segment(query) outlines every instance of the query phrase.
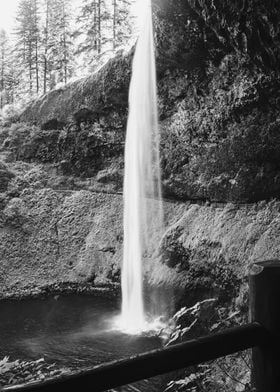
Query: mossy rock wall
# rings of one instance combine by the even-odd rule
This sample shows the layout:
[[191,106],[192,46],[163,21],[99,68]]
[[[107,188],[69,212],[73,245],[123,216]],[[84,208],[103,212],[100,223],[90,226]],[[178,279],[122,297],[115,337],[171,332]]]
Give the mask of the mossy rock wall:
[[[36,190],[30,188],[23,191],[20,196],[10,199],[0,214],[0,294],[5,295],[26,288],[55,284],[61,282],[89,282],[94,286],[101,286],[119,283],[123,236],[122,223],[122,196],[98,194],[87,191],[66,192],[47,189]],[[144,268],[147,279],[152,285],[165,285],[184,289],[189,293],[206,292],[224,300],[234,298],[246,279],[248,267],[253,261],[280,257],[280,209],[279,202],[264,203],[242,206],[230,204],[214,206],[164,202],[166,229],[162,236],[155,234],[151,240],[152,244],[144,260]]]
[[[162,140],[161,149],[164,195],[168,197],[183,200],[198,200],[242,202],[251,202],[280,197],[280,166],[278,157],[280,152],[280,75],[279,71],[280,45],[280,35],[277,23],[280,18],[279,6],[275,0],[269,4],[258,1],[244,1],[241,8],[239,1],[230,2],[183,0],[162,1],[154,0],[154,17],[158,75],[159,109]],[[64,125],[68,129],[71,122],[76,128],[76,134],[83,133],[83,137],[78,136],[68,140],[72,156],[72,171],[89,176],[88,167],[98,165],[99,155],[91,151],[89,136],[97,126],[104,135],[112,131],[114,144],[124,141],[127,114],[128,92],[132,53],[120,53],[95,74],[70,84],[63,89],[53,91],[33,103],[21,116],[22,121],[35,122],[46,128]],[[123,149],[119,149],[115,156],[123,156]],[[61,159],[70,160],[66,153]],[[79,144],[84,154],[80,155]]]
[[78,123],[84,120],[93,121],[115,110],[120,111],[127,111],[128,94],[128,90],[130,75],[131,53],[125,55],[121,52],[98,71],[92,75],[68,84],[64,87],[50,92],[35,101],[21,114],[20,119],[27,122],[33,122],[41,125],[45,128],[56,128],[74,121]]

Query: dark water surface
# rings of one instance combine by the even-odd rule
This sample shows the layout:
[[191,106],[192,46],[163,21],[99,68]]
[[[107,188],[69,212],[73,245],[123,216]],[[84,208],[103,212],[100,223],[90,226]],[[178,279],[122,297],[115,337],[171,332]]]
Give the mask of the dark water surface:
[[[79,369],[122,358],[161,347],[162,343],[158,337],[138,336],[132,336],[112,329],[112,321],[119,313],[119,305],[115,299],[77,295],[61,296],[57,299],[53,298],[18,301],[0,301],[0,357],[9,356],[11,360],[19,359],[26,360],[34,360],[44,357],[47,362],[56,363],[61,366],[71,367],[75,369]],[[160,380],[158,378],[141,390],[159,391]]]

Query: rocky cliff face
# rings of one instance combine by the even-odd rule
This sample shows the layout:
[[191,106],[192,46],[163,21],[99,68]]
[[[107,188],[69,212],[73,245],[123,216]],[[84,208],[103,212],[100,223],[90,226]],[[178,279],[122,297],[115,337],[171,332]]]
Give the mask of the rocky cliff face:
[[[162,155],[163,181],[165,195],[183,200],[194,199],[217,201],[250,202],[280,197],[280,169],[278,156],[280,151],[279,125],[280,117],[279,107],[280,87],[279,67],[280,49],[280,34],[277,25],[280,14],[277,2],[273,1],[269,7],[261,2],[243,1],[241,9],[239,1],[219,3],[207,0],[201,1],[189,0],[154,1],[155,36],[157,47],[159,104],[162,134]],[[91,176],[95,171],[89,168],[100,167],[100,155],[106,155],[108,143],[113,156],[119,158],[124,155],[122,146],[125,135],[128,90],[132,52],[126,54],[120,53],[95,74],[54,91],[37,100],[23,112],[20,120],[38,123],[45,130],[65,126],[62,136],[70,151],[63,152],[53,160],[64,161],[64,167],[68,167],[70,172]],[[96,150],[94,146],[96,135],[100,142]],[[23,160],[31,157],[23,153]],[[31,144],[39,143],[32,138]]]
[[[1,261],[0,266],[1,294],[34,286],[41,286],[61,282],[90,282],[95,286],[104,286],[119,282],[120,266],[122,255],[122,196],[98,194],[87,191],[56,191],[46,188],[38,189],[26,188],[19,197],[11,198],[1,212],[0,221],[0,249]],[[182,288],[193,295],[197,292],[225,299],[237,296],[242,285],[246,280],[247,267],[253,261],[280,257],[279,233],[280,229],[279,202],[239,206],[231,204],[216,206],[165,202],[165,212],[166,230],[162,237],[157,234],[151,238],[151,246],[146,256],[144,263],[147,280],[154,285],[169,285]]]
[[[280,88],[279,68],[280,34],[278,27],[279,7],[276,0],[271,2],[270,7],[259,1],[232,1],[219,2],[207,0],[154,0],[155,36],[157,47],[159,106],[162,139],[161,149],[164,195],[170,200],[166,202],[167,220],[166,232],[162,239],[154,238],[154,249],[159,243],[159,251],[151,249],[146,262],[146,270],[150,281],[156,284],[169,283],[188,289],[235,295],[246,274],[246,268],[252,260],[279,256],[279,202],[267,203],[260,200],[280,199],[280,114],[279,110]],[[0,236],[1,280],[3,290],[16,286],[49,283],[57,281],[90,281],[95,284],[118,281],[122,239],[121,196],[96,194],[88,184],[98,183],[101,190],[120,191],[122,186],[123,152],[132,51],[128,53],[119,53],[95,74],[51,92],[35,101],[22,113],[19,123],[0,132],[4,165],[0,167],[0,209],[1,219]],[[30,169],[30,165],[43,167],[49,175],[40,175]],[[207,201],[224,203],[216,207],[207,205]],[[48,177],[52,170],[57,176],[57,181]],[[189,199],[200,203],[190,205]]]
[[[123,232],[122,223],[122,196],[95,193],[88,191],[56,191],[45,188],[38,190],[26,187],[21,193],[20,197],[14,197],[9,200],[0,215],[0,253],[1,257],[0,270],[1,293],[9,292],[13,287],[19,289],[26,287],[47,285],[59,282],[91,282],[94,286],[105,285],[119,282]],[[168,223],[173,223],[179,208],[177,204],[166,203],[166,218]],[[151,248],[147,257],[152,257],[161,239],[156,233],[151,240]]]
[[64,125],[74,122],[78,124],[83,121],[93,122],[98,121],[102,118],[107,120],[115,114],[117,117],[127,110],[128,94],[132,53],[127,53],[119,52],[113,59],[109,60],[107,64],[94,74],[77,81],[69,84],[62,88],[54,90],[35,101],[21,114],[21,121],[32,122],[39,124],[45,129],[51,129],[60,128]]
[[[3,162],[0,161],[0,195],[4,193],[7,189],[10,181],[14,176],[14,175]],[[1,202],[1,197],[0,199],[0,204]]]

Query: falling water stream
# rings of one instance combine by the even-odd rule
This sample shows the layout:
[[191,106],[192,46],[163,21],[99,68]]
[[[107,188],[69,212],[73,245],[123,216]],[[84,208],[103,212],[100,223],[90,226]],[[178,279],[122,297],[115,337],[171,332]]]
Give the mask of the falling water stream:
[[[158,298],[164,299],[164,293],[158,292],[155,296],[145,290],[147,312],[144,304],[143,281],[143,261],[154,238],[159,236],[163,227],[163,221],[160,179],[156,75],[151,0],[141,0],[143,7],[141,29],[134,57],[129,96],[129,113],[125,153],[124,208],[124,245],[122,275],[122,311],[118,321],[121,331],[112,328],[111,321],[116,319],[117,304],[101,298],[86,298],[81,296],[52,298],[44,300],[33,300],[20,303],[7,301],[1,303],[1,314],[3,320],[0,324],[0,356],[9,355],[13,358],[34,359],[44,356],[48,361],[74,368],[79,368],[129,356],[141,352],[160,347],[162,343],[159,337],[148,334],[142,337],[141,332],[154,329],[154,321],[146,314],[153,305],[160,309]],[[160,391],[167,381],[161,377],[141,386],[142,391]],[[169,292],[168,299],[168,305],[173,301]]]
[[[149,238],[162,227],[162,209],[160,179],[159,152],[159,143],[156,76],[151,0],[143,0],[143,5],[140,26],[140,32],[133,61],[131,81],[129,95],[129,113],[127,129],[125,152],[124,206],[124,245],[122,275],[122,312],[120,320],[123,327],[128,333],[138,333],[147,329],[148,321],[146,317],[143,298],[143,255],[148,246]],[[157,200],[154,204],[151,200]]]

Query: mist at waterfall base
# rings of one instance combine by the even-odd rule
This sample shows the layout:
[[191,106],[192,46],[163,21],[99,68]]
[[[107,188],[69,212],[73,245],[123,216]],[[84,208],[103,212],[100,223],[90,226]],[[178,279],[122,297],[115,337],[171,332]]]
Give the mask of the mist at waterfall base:
[[[113,296],[108,297],[103,295],[96,296],[77,294],[73,294],[37,299],[28,299],[20,301],[14,300],[1,300],[0,305],[1,322],[0,327],[0,360],[6,356],[12,361],[19,360],[27,361],[32,360],[37,360],[43,357],[47,364],[56,364],[56,368],[65,368],[75,371],[92,367],[109,361],[123,359],[131,356],[162,347],[162,339],[156,336],[128,335],[121,331],[112,329],[112,320],[119,313],[120,299]],[[122,391],[158,392],[163,390],[162,386],[165,386],[170,379],[162,376],[154,379],[142,381],[137,385],[137,389],[128,386],[122,387]],[[170,293],[166,291],[161,294],[170,297]]]
[[151,238],[162,231],[163,225],[159,154],[159,139],[157,101],[156,72],[151,0],[143,0],[140,24],[140,31],[133,60],[131,80],[129,94],[129,113],[126,138],[125,155],[124,202],[124,238],[122,276],[122,311],[117,323],[120,328],[131,334],[135,334],[152,329],[157,328],[157,321],[147,318],[143,298],[143,256],[151,246]]

